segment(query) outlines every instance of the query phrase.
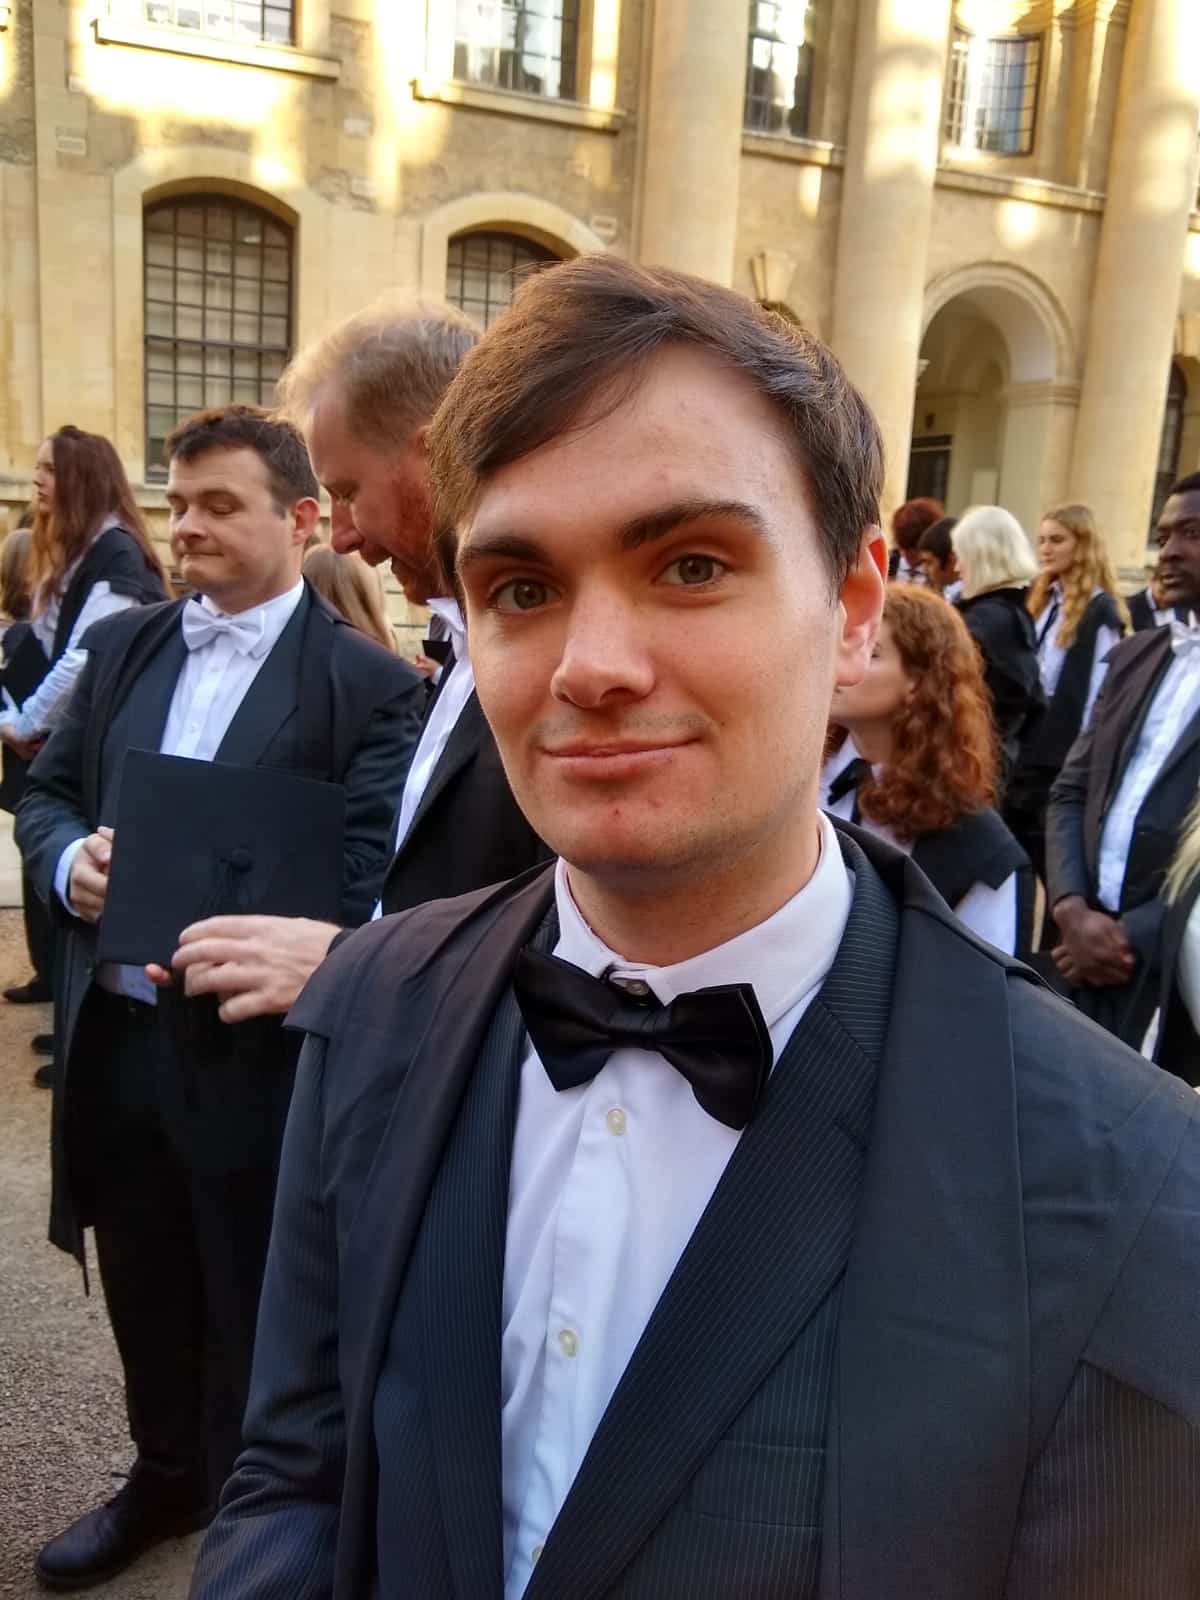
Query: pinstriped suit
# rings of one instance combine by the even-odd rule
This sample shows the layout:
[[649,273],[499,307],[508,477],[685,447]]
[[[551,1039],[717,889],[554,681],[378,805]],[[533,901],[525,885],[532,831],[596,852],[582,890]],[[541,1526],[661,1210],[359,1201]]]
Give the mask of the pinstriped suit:
[[[836,964],[776,1068],[765,1105],[741,1142],[627,1369],[534,1571],[529,1600],[741,1599],[946,1600],[1178,1600],[1200,1593],[1200,1543],[1189,1512],[1200,1486],[1200,1269],[1196,1268],[1200,1164],[1195,1097],[1079,1018],[955,924],[909,861],[844,829],[856,904]],[[299,1004],[296,1018],[311,1032],[291,1117],[244,1453],[197,1567],[196,1600],[500,1596],[499,1307],[515,1074],[522,1041],[506,990],[512,955],[542,928],[552,893],[546,873],[503,890],[426,907],[349,939]]]

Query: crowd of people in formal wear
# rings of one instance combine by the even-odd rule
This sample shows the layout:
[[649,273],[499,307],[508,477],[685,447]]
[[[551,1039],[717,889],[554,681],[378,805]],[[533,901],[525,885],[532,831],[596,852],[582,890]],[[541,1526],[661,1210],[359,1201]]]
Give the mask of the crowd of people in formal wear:
[[[429,1596],[1017,1597],[1184,1600],[1200,1581],[1193,1489],[1200,1486],[1196,1097],[1200,1068],[1200,473],[1174,485],[1157,520],[1157,565],[1143,592],[1122,596],[1093,510],[1059,504],[1027,531],[1004,508],[909,500],[879,534],[882,450],[873,417],[821,343],[735,294],[679,275],[591,257],[535,276],[486,336],[448,306],[376,305],[300,353],[281,381],[277,411],[230,404],[182,421],[166,442],[169,576],[111,443],[64,425],[37,452],[32,506],[1,548],[3,806],[15,812],[32,977],[4,998],[54,1003],[35,1083],[51,1091],[52,1242],[98,1273],[124,1376],[133,1458],[125,1484],[43,1547],[35,1571],[51,1590],[102,1584],[158,1542],[210,1525],[192,1587],[196,1600]],[[398,654],[379,575],[384,565],[431,621],[419,657]]]

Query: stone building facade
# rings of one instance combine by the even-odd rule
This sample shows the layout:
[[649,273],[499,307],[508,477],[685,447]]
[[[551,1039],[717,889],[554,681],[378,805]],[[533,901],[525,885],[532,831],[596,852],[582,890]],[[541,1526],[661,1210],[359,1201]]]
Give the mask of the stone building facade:
[[951,509],[998,498],[1032,530],[1042,509],[1068,495],[1094,502],[1129,581],[1141,570],[1155,495],[1174,473],[1200,467],[1200,0],[0,0],[0,509],[23,503],[39,439],[67,420],[113,437],[151,513],[161,512],[159,441],[178,415],[217,400],[266,398],[286,354],[386,289],[453,298],[486,321],[506,301],[514,275],[541,260],[601,249],[697,271],[780,307],[828,339],[878,411],[889,447],[888,509],[912,490],[940,493]]

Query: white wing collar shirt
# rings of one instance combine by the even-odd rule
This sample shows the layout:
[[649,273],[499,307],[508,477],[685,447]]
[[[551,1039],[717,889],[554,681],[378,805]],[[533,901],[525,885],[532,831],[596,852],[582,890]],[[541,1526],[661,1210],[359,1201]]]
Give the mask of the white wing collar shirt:
[[[221,612],[206,596],[188,602],[181,613],[181,626],[188,653],[172,695],[160,748],[160,753],[212,761],[249,689],[300,603],[305,588],[302,580],[291,589],[257,607],[232,616]],[[140,968],[105,965],[97,969],[96,982],[110,991],[152,1004],[157,993]],[[83,840],[77,840],[63,852],[55,872],[55,889],[63,903],[73,911],[67,895],[71,866]]]
[[[503,1292],[502,1421],[505,1597],[518,1600],[621,1376],[741,1136],[701,1110],[687,1081],[656,1052],[618,1049],[589,1084],[557,1093],[532,1048],[522,1065],[511,1168]],[[594,935],[574,903],[562,861],[556,868],[555,893],[560,931],[554,954],[590,974],[648,988],[662,1004],[703,987],[752,981],[777,1059],[834,961],[851,907],[852,883],[830,822],[821,815],[819,864],[806,886],[768,920],[711,951],[664,969],[627,962]]]

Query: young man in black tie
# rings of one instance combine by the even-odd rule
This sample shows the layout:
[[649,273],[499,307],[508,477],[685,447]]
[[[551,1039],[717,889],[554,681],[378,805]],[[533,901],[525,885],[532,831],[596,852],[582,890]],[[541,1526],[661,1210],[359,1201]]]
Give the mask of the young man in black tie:
[[[341,849],[341,914],[348,923],[365,921],[382,882],[396,801],[417,735],[425,690],[414,672],[344,622],[301,579],[302,550],[318,518],[317,488],[302,439],[290,425],[237,405],[191,419],[172,434],[167,488],[173,554],[194,598],[113,616],[87,634],[88,664],[66,721],[32,767],[16,830],[34,881],[59,918],[68,945],[55,1023],[63,1051],[55,1085],[51,1238],[83,1260],[83,1227],[93,1226],[101,1279],[123,1368],[136,1461],[125,1488],[44,1547],[37,1575],[52,1588],[81,1588],[106,1580],[158,1540],[206,1521],[239,1446],[279,1149],[295,1064],[295,1047],[273,1020],[224,1029],[204,1003],[157,992],[142,968],[95,961],[112,860],[130,847],[143,854],[147,907],[156,893],[150,842],[113,836],[123,761],[134,748],[326,780],[345,791],[343,840],[306,836],[304,817],[280,817],[272,826],[295,835],[294,872],[304,873],[303,849]],[[189,857],[205,819],[180,815],[162,820],[161,851]],[[237,904],[262,893],[250,848],[227,851],[237,878]],[[220,871],[195,862],[197,903],[219,886]]]
[[877,527],[882,461],[877,425],[828,350],[736,294],[683,276],[590,256],[538,274],[466,361],[431,429],[431,456],[465,607],[477,688],[520,804],[563,860],[506,885],[387,919],[346,939],[303,994],[291,1019],[307,1033],[289,1125],[243,1454],[200,1558],[192,1600],[457,1595],[477,1600],[731,1600],[1191,1597],[1200,1559],[1193,1495],[1200,1482],[1200,1272],[1193,1257],[1200,1160],[1196,1098],[1079,1019],[1024,970],[968,936],[906,857],[818,814],[817,785],[833,687],[862,677],[879,627],[887,555]]
[[[1115,647],[1089,725],[1077,738],[1051,791],[1046,827],[1048,899],[1061,938],[1052,955],[1079,1008],[1135,1048],[1141,1047],[1159,1000],[1159,944],[1166,908],[1160,893],[1185,818],[1194,801],[1200,779],[1200,625],[1175,618],[1162,627],[1136,632]],[[1200,473],[1176,483],[1162,507],[1156,533],[1159,581],[1166,602],[1194,618],[1200,611]],[[1195,1064],[1162,1058],[1162,1063],[1194,1078]]]

